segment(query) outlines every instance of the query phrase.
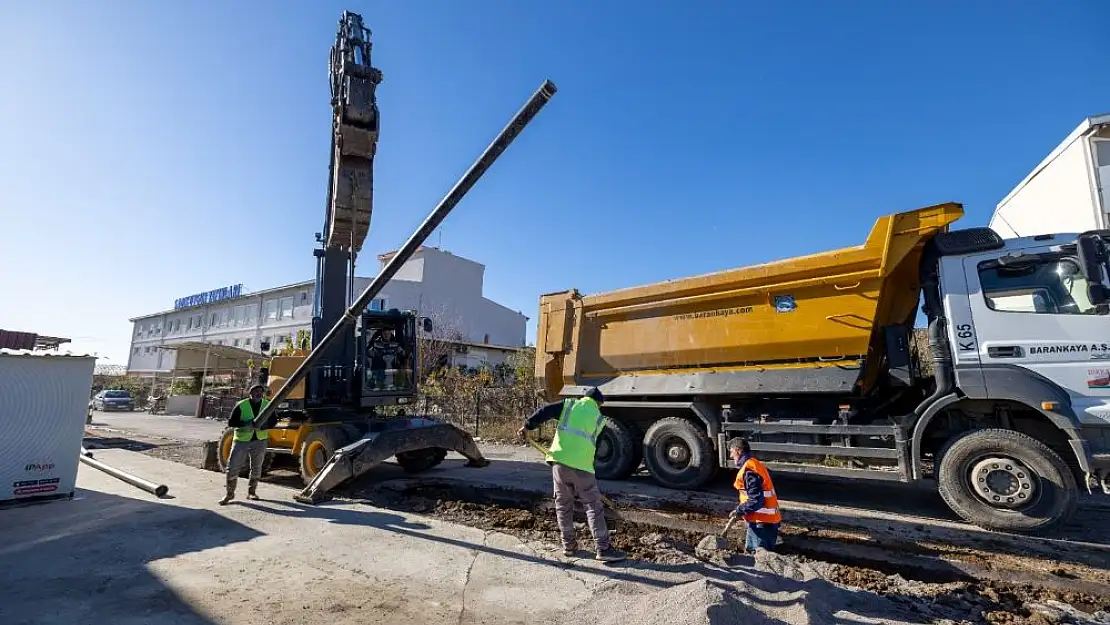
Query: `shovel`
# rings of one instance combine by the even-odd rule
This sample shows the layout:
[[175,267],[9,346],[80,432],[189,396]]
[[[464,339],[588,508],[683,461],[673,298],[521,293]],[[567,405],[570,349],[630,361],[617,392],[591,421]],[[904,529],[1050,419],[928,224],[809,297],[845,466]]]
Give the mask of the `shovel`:
[[[535,449],[542,455],[545,457],[548,455],[548,450],[546,449],[536,441],[527,437],[525,439],[527,443]],[[600,494],[601,502],[607,507],[611,509],[615,509],[615,506],[611,500],[603,494]]]
[[738,518],[738,516],[731,516],[722,531],[716,535],[708,535],[699,543],[699,547],[704,549],[721,550],[726,550],[729,546],[727,534]]

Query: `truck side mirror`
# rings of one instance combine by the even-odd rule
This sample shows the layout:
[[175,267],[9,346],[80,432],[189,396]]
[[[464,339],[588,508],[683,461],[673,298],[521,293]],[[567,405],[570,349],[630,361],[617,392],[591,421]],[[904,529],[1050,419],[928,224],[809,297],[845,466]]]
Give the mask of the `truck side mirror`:
[[422,321],[422,328],[425,333],[431,333],[433,329],[432,322],[430,318],[425,317]]
[[1110,303],[1110,289],[1106,284],[1106,274],[1105,269],[1110,259],[1105,242],[1099,234],[1084,234],[1079,236],[1077,243],[1077,250],[1082,272],[1088,283],[1088,296],[1092,304],[1096,305]]

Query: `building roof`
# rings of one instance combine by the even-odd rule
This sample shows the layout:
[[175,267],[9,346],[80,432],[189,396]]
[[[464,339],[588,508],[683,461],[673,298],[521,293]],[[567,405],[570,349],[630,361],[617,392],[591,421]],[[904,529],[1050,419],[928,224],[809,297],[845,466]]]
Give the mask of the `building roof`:
[[0,356],[10,356],[56,358],[98,358],[94,355],[81,353],[63,352],[57,352],[34,350],[16,350],[4,348],[0,350]]
[[283,285],[246,293],[237,297],[229,298],[192,306],[173,309],[168,309],[157,312],[139,316],[127,319],[129,322],[133,322],[163,315],[177,313],[204,308],[212,305],[230,303],[240,300],[252,299],[266,294],[295,287],[301,287],[314,284],[314,280],[307,280],[299,282]]
[[[422,246],[418,247],[414,254],[418,254],[427,250],[432,250],[453,258],[485,268],[484,264],[465,257],[452,254],[451,252],[435,246]],[[396,255],[399,250],[394,250],[377,255],[380,262],[386,262]]]

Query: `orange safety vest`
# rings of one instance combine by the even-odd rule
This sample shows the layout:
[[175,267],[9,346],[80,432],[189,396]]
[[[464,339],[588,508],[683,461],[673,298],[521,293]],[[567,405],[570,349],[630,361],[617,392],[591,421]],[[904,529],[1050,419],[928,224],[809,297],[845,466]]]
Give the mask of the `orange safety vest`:
[[781,523],[782,518],[775,489],[769,473],[765,465],[752,456],[744,464],[740,469],[735,479],[734,486],[738,491],[740,504],[746,503],[749,498],[745,487],[744,476],[747,471],[754,471],[759,474],[763,482],[763,489],[764,503],[762,508],[744,516],[744,520],[750,523]]

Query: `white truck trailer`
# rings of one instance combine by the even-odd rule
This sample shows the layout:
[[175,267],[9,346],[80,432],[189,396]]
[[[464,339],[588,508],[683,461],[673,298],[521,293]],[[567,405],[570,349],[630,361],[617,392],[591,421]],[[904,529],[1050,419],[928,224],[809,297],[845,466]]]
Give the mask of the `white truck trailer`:
[[1018,238],[1061,232],[1081,232],[1110,229],[1110,113],[1086,118],[996,206],[988,227],[1004,238]]

